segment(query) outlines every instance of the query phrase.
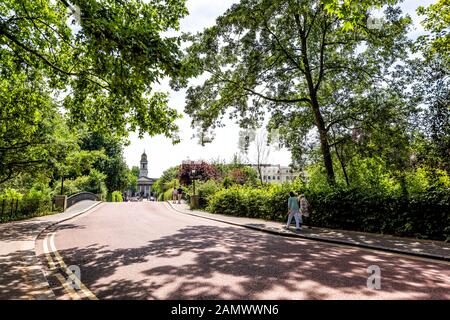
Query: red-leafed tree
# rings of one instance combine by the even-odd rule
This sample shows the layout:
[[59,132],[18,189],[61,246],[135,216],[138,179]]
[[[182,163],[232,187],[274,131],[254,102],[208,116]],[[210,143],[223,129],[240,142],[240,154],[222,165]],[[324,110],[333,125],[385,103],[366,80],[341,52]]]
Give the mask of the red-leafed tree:
[[[178,178],[182,185],[191,185],[194,178],[201,181],[206,181],[212,179],[216,179],[214,180],[220,179],[220,174],[216,167],[208,163],[204,162],[198,163],[187,163],[183,164],[179,167]],[[195,170],[195,173],[192,171]]]

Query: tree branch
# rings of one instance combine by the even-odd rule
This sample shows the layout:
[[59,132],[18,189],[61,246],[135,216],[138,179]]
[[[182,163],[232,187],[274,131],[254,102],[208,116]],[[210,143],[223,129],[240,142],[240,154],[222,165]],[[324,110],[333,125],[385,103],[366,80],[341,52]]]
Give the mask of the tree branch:
[[222,78],[221,81],[226,82],[232,83],[243,89],[245,91],[250,92],[250,93],[266,100],[278,103],[293,103],[304,102],[311,103],[310,99],[306,98],[289,99],[285,98],[275,98],[267,96],[252,89],[243,86],[239,83],[238,82]]

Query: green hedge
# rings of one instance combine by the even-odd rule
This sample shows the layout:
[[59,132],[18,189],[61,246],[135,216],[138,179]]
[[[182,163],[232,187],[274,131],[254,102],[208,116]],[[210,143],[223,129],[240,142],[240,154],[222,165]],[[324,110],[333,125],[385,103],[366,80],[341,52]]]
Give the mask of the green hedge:
[[196,187],[197,188],[196,193],[199,197],[199,207],[203,209],[208,205],[209,198],[221,189],[221,185],[220,183],[215,181],[216,180],[209,180],[207,181],[202,183],[202,182],[198,183]]
[[[344,189],[325,192],[313,192],[304,190],[312,209],[311,220],[312,226],[359,231],[444,240],[450,236],[450,194],[449,190],[433,191],[414,195],[408,198],[398,196],[375,194],[355,189]],[[301,186],[285,184],[253,188],[242,186],[234,186],[228,189],[223,189],[210,196],[207,210],[213,213],[218,213],[239,216],[260,218],[270,220],[284,221],[286,217],[288,192],[292,190],[297,192],[302,190]]]
[[299,185],[282,184],[284,185],[274,184],[257,188],[248,186],[240,186],[236,185],[228,189],[222,189],[209,197],[209,202],[206,209],[211,212],[216,213],[220,213],[239,216],[259,218],[270,220],[282,220],[286,216],[287,210],[287,196],[292,187],[298,191]]
[[311,218],[313,225],[324,227],[405,236],[412,236],[440,240],[444,240],[450,236],[450,193],[446,191],[431,191],[427,193],[419,194],[407,198],[400,196],[393,196],[369,194],[356,190],[341,190],[329,193],[306,194],[314,211]]

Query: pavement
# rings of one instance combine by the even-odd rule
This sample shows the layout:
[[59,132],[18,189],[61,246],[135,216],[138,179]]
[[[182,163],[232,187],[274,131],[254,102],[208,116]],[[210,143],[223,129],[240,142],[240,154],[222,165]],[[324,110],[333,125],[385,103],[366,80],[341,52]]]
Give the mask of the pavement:
[[[214,299],[439,299],[450,299],[450,262],[442,261],[308,239],[282,236],[257,230],[248,227],[189,214],[181,214],[182,206],[174,210],[168,203],[154,202],[133,202],[129,203],[106,203],[89,212],[58,224],[47,230],[36,242],[36,252],[47,276],[56,270],[64,272],[65,266],[74,266],[79,269],[80,290],[68,292],[57,282],[61,275],[48,276],[49,284],[57,299],[187,299],[191,300]],[[372,271],[378,268],[380,272],[380,286],[374,288],[371,277]],[[49,246],[52,250],[50,260],[46,254]],[[253,225],[263,222],[248,221]]]
[[420,240],[416,239],[369,233],[341,230],[337,230],[315,227],[311,229],[303,227],[301,231],[295,231],[295,227],[291,226],[290,230],[285,230],[281,227],[285,224],[277,222],[251,218],[239,217],[217,214],[212,214],[204,211],[196,210],[190,210],[186,203],[174,204],[170,201],[166,202],[174,209],[181,213],[192,215],[204,218],[240,226],[247,228],[280,235],[284,236],[308,239],[326,242],[353,246],[415,256],[446,261],[450,261],[450,244],[443,241]]
[[37,300],[54,299],[54,295],[47,282],[35,253],[35,241],[42,232],[48,228],[56,224],[79,215],[100,204],[100,202],[90,201],[84,201],[74,205],[65,212],[57,214],[35,218],[28,220],[0,224],[0,300],[26,299]]

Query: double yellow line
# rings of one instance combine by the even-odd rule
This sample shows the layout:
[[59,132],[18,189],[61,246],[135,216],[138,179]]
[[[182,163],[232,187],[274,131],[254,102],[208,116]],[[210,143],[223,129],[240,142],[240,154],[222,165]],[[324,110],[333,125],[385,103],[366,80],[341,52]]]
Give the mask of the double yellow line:
[[[48,263],[48,265],[52,273],[61,284],[66,294],[73,300],[81,300],[87,298],[90,300],[99,300],[81,281],[73,271],[69,269],[56,249],[54,241],[55,233],[51,232],[46,235],[43,240],[43,250]],[[79,286],[79,290],[75,290],[71,284],[75,284]],[[65,277],[60,271],[61,269],[67,276],[67,280]],[[55,259],[53,259],[52,254],[53,254]]]

